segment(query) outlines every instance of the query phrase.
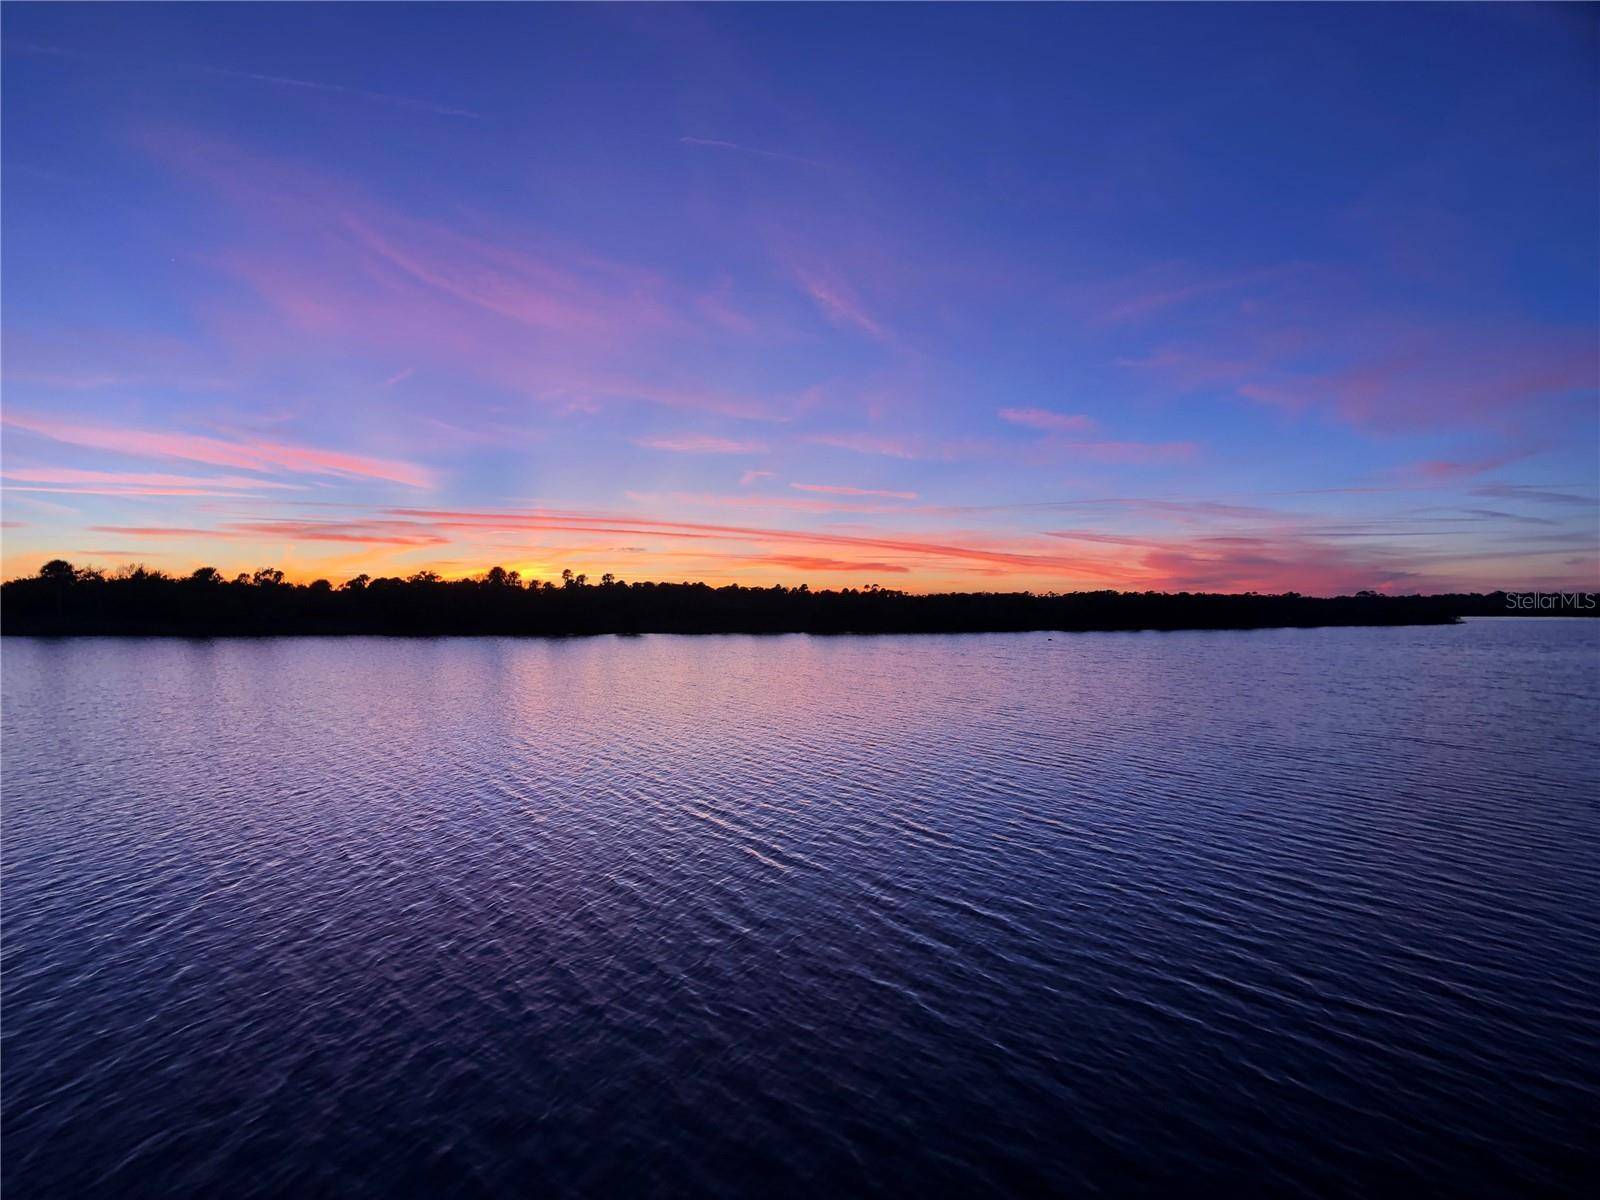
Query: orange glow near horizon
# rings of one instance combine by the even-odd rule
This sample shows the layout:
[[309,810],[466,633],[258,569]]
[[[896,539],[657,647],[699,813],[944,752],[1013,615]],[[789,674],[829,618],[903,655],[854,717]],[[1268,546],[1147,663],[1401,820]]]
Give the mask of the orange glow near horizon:
[[[630,512],[391,508],[336,516],[225,520],[208,529],[178,526],[90,526],[88,536],[119,547],[16,550],[21,530],[6,529],[5,577],[33,574],[47,557],[110,571],[136,563],[179,576],[207,564],[229,576],[271,565],[295,582],[409,575],[429,569],[448,579],[475,577],[496,564],[517,571],[527,580],[558,580],[564,568],[597,581],[605,573],[630,581],[696,581],[716,585],[847,587],[871,583],[912,592],[954,591],[1187,590],[1341,593],[1372,586],[1389,591],[1491,590],[1508,585],[1493,563],[1437,555],[1434,571],[1385,582],[1378,552],[1348,550],[1322,533],[1326,518],[1244,505],[1201,506],[1125,500],[1102,501],[1100,529],[1058,528],[1024,532],[976,523],[976,515],[905,504],[899,511],[908,525],[914,517],[935,528],[912,531],[860,524],[816,530],[730,523],[720,519],[676,520]],[[1561,563],[1524,552],[1515,556],[1521,578],[1561,587]],[[973,524],[953,529],[947,522],[963,515]],[[1128,531],[1104,533],[1108,517]],[[770,515],[783,515],[781,495]]]

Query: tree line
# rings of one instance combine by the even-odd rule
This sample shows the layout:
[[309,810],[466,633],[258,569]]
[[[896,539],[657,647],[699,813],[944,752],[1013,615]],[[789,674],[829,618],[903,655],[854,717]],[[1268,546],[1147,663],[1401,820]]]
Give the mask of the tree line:
[[404,578],[357,576],[337,586],[325,579],[294,585],[273,567],[227,578],[210,566],[180,577],[137,565],[109,575],[57,559],[46,564],[36,576],[6,582],[0,590],[0,632],[25,635],[134,634],[197,636],[306,634],[499,635],[549,636],[612,633],[849,633],[1207,629],[1451,623],[1466,615],[1504,615],[1512,610],[1505,593],[1393,597],[1367,591],[1350,596],[1312,597],[1296,594],[1083,591],[1066,593],[994,592],[915,594],[873,585],[832,589],[622,581],[607,573],[594,583],[585,575],[564,571],[560,582],[524,582],[515,571],[495,566],[479,577],[449,581],[428,570]]

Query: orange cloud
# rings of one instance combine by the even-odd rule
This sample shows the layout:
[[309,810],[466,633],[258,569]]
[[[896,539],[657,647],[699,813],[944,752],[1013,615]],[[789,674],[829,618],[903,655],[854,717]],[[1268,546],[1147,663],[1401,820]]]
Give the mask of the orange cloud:
[[824,572],[860,572],[905,574],[911,569],[904,565],[869,561],[845,560],[833,558],[799,555],[767,555],[755,560],[805,571]]
[[1032,570],[1044,575],[1062,575],[1105,580],[1130,579],[1138,574],[1112,562],[1031,549],[1021,550],[924,538],[913,535],[876,536],[678,521],[613,514],[589,514],[558,510],[506,512],[410,509],[389,510],[400,517],[436,523],[439,528],[466,531],[585,531],[627,535],[759,543],[781,543],[896,551],[918,557]]
[[[595,572],[618,569],[632,578],[688,578],[711,582],[802,581],[808,576],[889,574],[917,590],[965,589],[976,576],[1001,589],[1105,587],[1176,590],[1347,592],[1367,587],[1402,591],[1487,590],[1500,586],[1587,585],[1596,570],[1592,535],[1585,530],[1505,528],[1511,514],[1454,509],[1431,519],[1420,509],[1355,522],[1242,504],[1125,499],[1064,502],[1043,508],[1109,512],[1096,527],[1033,532],[942,531],[936,534],[843,528],[801,530],[597,511],[535,510],[391,509],[360,518],[234,519],[209,529],[150,525],[96,525],[88,531],[172,545],[169,561],[185,559],[238,569],[274,559],[294,577],[439,569],[450,575],[470,574],[497,560],[516,565],[530,575],[553,574],[561,565]],[[926,517],[935,510],[899,507],[889,511]],[[344,555],[313,552],[317,546],[345,546]],[[1139,521],[1145,529],[1122,527],[1122,520]],[[1443,539],[1418,546],[1416,536]]]

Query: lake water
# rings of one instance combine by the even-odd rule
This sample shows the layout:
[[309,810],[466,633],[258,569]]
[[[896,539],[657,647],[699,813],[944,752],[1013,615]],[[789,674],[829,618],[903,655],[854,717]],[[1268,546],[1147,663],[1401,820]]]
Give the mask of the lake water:
[[4,1183],[7,1196],[494,1196],[1056,1194],[1575,1194],[1600,1161],[1600,621],[1487,619],[1455,627],[1136,634],[514,640],[4,640]]

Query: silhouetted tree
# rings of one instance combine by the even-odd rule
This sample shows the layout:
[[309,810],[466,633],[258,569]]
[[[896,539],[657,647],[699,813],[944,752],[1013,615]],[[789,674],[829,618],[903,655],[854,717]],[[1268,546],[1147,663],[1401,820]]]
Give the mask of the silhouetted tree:
[[[1325,598],[1282,595],[1132,592],[908,594],[878,585],[812,592],[808,585],[752,587],[698,583],[624,583],[606,573],[599,587],[588,587],[585,575],[563,571],[560,585],[540,580],[523,589],[515,572],[493,569],[475,580],[445,583],[437,573],[422,569],[407,579],[358,576],[336,589],[324,578],[307,585],[288,584],[275,567],[237,576],[230,584],[209,567],[179,579],[134,563],[108,579],[54,558],[37,575],[3,584],[3,633],[169,633],[190,635],[340,633],[569,635],[601,633],[934,632],[1051,630],[1230,629],[1281,626],[1416,624],[1450,622],[1464,615],[1506,614],[1507,595],[1393,596],[1378,594]],[[1541,612],[1596,617],[1598,609],[1569,607]]]

